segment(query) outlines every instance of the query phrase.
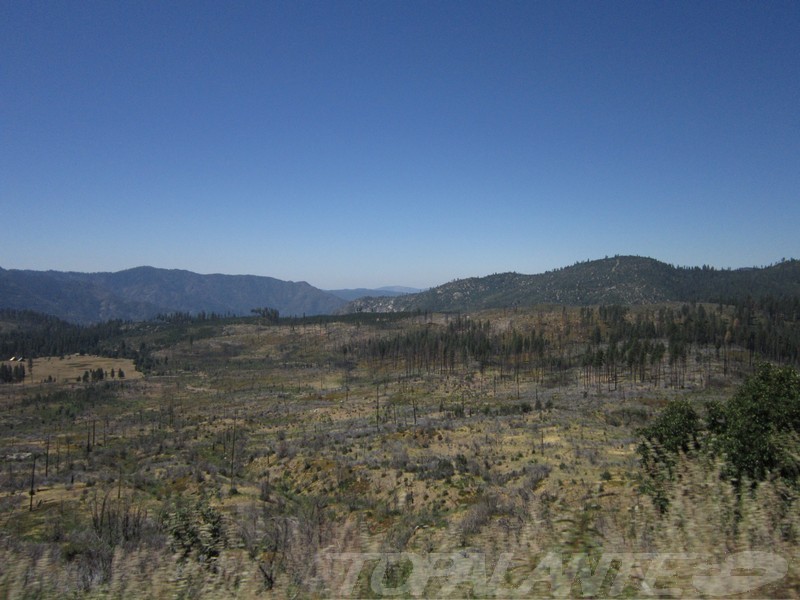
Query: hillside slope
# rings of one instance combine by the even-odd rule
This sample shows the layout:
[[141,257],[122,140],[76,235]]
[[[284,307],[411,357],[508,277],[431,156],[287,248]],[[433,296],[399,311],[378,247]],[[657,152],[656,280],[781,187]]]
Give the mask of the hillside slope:
[[769,267],[731,270],[718,270],[706,267],[680,268],[649,258],[630,256],[620,256],[582,263],[537,275],[506,273],[454,281],[421,293],[392,298],[366,298],[350,303],[342,310],[346,312],[372,311],[389,312],[422,310],[441,311],[461,311],[541,304],[590,305],[597,304],[645,304],[674,301],[716,301],[751,296],[800,294],[800,261],[790,260]]

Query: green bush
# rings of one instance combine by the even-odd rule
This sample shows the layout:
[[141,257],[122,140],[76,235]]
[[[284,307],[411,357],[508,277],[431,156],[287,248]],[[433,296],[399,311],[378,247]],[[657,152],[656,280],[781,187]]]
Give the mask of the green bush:
[[676,455],[680,452],[687,452],[691,449],[696,448],[701,425],[699,416],[693,407],[685,400],[677,400],[669,403],[650,425],[639,431],[644,441],[637,447],[646,468],[651,471],[655,463],[664,463],[668,466],[673,465]]
[[652,495],[655,503],[663,513],[667,509],[669,492],[674,476],[673,472],[679,454],[698,449],[706,455],[716,457],[723,462],[725,475],[738,486],[743,481],[762,482],[774,475],[796,486],[800,472],[800,376],[793,368],[761,364],[726,403],[710,402],[706,405],[705,427],[692,406],[686,401],[671,402],[656,418],[650,426],[640,431],[642,439],[638,449],[645,469],[643,489]]
[[165,519],[166,529],[169,535],[171,550],[185,559],[193,556],[198,562],[205,564],[213,564],[216,560],[225,544],[222,516],[218,509],[210,505],[207,498],[204,496],[191,503],[183,499],[178,499],[167,513]]
[[759,366],[755,374],[746,381],[724,407],[724,427],[721,446],[732,469],[737,476],[745,476],[752,480],[763,481],[770,472],[796,479],[798,472],[797,458],[798,454],[797,435],[800,431],[800,376],[792,367],[779,367],[765,363]]

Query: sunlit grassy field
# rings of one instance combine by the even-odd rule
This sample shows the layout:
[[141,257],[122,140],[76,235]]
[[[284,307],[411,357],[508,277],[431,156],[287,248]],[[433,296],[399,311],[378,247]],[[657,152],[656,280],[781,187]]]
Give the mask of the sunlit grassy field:
[[[27,373],[26,384],[40,384],[44,382],[63,383],[73,383],[81,379],[85,372],[101,369],[111,378],[112,369],[115,374],[122,370],[125,379],[138,379],[142,377],[142,373],[136,371],[132,359],[117,359],[95,356],[74,354],[61,357],[47,357],[32,359],[33,370]],[[21,363],[28,369],[28,361],[24,359]],[[5,361],[7,365],[12,366],[18,363]]]

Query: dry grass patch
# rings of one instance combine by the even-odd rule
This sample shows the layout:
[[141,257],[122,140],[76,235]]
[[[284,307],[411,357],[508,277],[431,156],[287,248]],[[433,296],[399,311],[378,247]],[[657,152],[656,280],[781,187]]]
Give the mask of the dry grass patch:
[[[124,380],[135,380],[143,378],[143,374],[135,370],[135,365],[131,359],[118,359],[87,355],[74,354],[63,357],[48,357],[33,359],[33,369],[28,374],[28,380],[34,382],[75,383],[87,371],[91,372],[101,368],[107,374],[105,378],[111,379],[110,374],[112,370],[116,373],[122,370],[125,376]],[[15,363],[6,362],[11,366]]]

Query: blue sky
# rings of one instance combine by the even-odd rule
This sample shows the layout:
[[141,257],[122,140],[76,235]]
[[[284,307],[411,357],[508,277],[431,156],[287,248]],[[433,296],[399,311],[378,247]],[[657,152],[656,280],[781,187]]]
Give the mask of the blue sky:
[[193,271],[267,275],[328,288],[391,285],[432,286],[458,278],[508,271],[535,273],[606,255],[639,254],[679,265],[754,266],[800,255],[800,4],[796,2],[416,2],[412,1],[218,2],[34,2],[10,0],[0,4],[0,261],[2,268],[113,271],[145,264]]

